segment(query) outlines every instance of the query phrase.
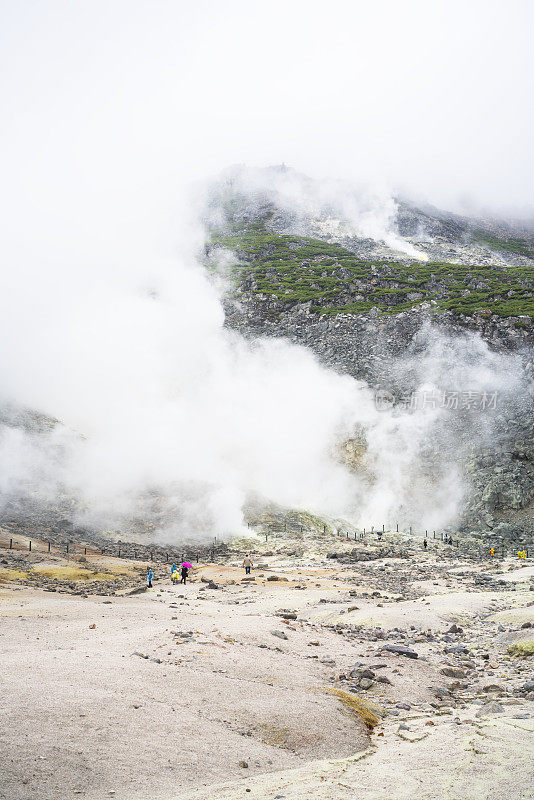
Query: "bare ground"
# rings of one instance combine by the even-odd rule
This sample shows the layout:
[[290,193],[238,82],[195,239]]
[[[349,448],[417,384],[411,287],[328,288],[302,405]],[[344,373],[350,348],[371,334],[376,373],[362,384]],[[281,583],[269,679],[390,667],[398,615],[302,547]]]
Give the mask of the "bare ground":
[[[238,797],[331,800],[346,800],[361,795],[371,799],[473,798],[519,800],[532,796],[534,704],[516,689],[532,676],[531,659],[515,659],[507,653],[508,642],[533,635],[520,625],[534,621],[533,593],[529,590],[532,568],[501,572],[509,579],[500,591],[468,591],[454,576],[453,563],[444,570],[433,554],[424,554],[426,568],[434,564],[435,576],[415,599],[373,598],[357,566],[343,567],[315,558],[264,557],[252,583],[242,583],[243,570],[231,564],[200,566],[194,583],[177,588],[164,578],[150,591],[136,596],[76,596],[5,583],[0,590],[0,633],[2,797],[12,800],[58,800],[79,795],[83,798],[233,800]],[[332,689],[379,704],[386,712],[371,732]],[[402,642],[420,655],[414,660],[383,650],[393,628],[408,632]],[[391,681],[356,689],[348,674],[356,663]],[[453,622],[463,625],[463,633],[448,638],[467,646],[468,655],[446,655],[444,634]],[[457,687],[439,671],[447,665],[466,669],[467,679]],[[456,564],[463,573],[488,569],[486,565]],[[501,712],[478,714],[493,699],[501,705]],[[282,608],[296,613],[297,620],[284,620],[277,614]],[[451,694],[437,699],[434,687],[448,687]],[[215,580],[219,588],[208,589],[199,576]],[[500,691],[485,692],[485,685],[498,685]],[[273,573],[287,581],[266,581]],[[378,638],[370,626],[380,626]]]

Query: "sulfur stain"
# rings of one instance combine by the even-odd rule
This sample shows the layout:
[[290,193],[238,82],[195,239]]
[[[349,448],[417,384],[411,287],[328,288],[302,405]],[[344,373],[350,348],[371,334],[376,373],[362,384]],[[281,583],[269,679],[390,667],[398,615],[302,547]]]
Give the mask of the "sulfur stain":
[[373,730],[379,721],[379,718],[385,716],[385,709],[378,705],[365,700],[354,694],[339,689],[331,688],[326,688],[327,692],[336,696],[340,701],[345,709],[351,714],[356,716],[363,721],[369,730]]

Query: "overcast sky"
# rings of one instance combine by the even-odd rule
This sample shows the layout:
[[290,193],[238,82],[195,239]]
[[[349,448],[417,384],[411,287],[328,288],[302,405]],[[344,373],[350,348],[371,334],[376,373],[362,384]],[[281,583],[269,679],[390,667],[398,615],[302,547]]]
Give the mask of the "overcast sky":
[[2,51],[0,149],[3,166],[3,217],[19,245],[27,235],[93,241],[108,227],[126,234],[144,225],[155,238],[179,216],[174,201],[185,181],[207,176],[232,163],[266,164],[283,162],[313,175],[377,182],[445,207],[505,209],[534,214],[533,57],[534,4],[529,0],[446,2],[293,1],[179,0],[2,0],[0,26]]

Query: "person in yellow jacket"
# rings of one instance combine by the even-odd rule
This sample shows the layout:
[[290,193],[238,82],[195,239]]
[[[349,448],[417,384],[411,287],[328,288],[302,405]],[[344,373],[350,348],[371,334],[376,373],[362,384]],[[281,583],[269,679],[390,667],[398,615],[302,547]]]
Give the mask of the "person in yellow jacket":
[[495,556],[495,548],[493,547],[491,547],[490,552],[490,556],[493,557]]

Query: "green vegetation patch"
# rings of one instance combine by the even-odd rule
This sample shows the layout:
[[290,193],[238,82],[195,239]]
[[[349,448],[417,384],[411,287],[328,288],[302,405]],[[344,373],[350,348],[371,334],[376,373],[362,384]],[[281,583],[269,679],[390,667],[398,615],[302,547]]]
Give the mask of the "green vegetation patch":
[[271,302],[280,313],[295,304],[310,303],[311,311],[329,315],[344,313],[360,314],[377,307],[382,314],[395,314],[431,300],[434,311],[447,310],[459,315],[494,314],[503,317],[534,316],[534,270],[532,266],[472,265],[417,261],[410,263],[363,260],[341,245],[307,237],[269,233],[260,221],[246,226],[233,223],[223,232],[213,232],[209,249],[212,253],[220,248],[234,251],[236,264],[231,268],[236,296],[246,293]]
[[515,238],[511,237],[505,239],[494,236],[487,232],[482,230],[477,230],[472,233],[473,240],[488,247],[494,251],[508,253],[525,256],[534,260],[534,248],[531,242],[523,238]]

